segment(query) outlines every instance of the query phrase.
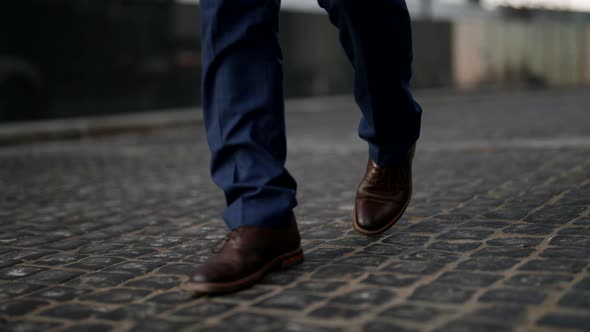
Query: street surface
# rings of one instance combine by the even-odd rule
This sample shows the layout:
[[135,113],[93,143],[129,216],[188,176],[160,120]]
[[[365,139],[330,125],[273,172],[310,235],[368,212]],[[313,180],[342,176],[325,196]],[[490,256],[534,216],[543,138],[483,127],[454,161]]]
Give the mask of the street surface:
[[451,91],[417,93],[424,108],[422,137],[417,148],[414,170],[415,195],[403,220],[383,236],[367,237],[355,233],[350,222],[355,189],[365,169],[366,145],[355,136],[359,114],[351,97],[328,97],[288,102],[289,169],[299,182],[299,206],[296,211],[303,237],[306,261],[292,269],[271,274],[261,284],[237,294],[195,299],[178,288],[193,268],[211,256],[211,250],[227,232],[219,216],[225,201],[208,176],[209,157],[202,126],[80,140],[0,147],[0,331],[451,331],[590,331],[590,92],[582,90],[457,93]]

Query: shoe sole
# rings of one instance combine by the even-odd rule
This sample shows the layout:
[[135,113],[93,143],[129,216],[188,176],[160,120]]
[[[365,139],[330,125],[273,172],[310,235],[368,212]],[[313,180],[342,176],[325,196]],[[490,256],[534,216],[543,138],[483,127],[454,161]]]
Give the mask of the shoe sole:
[[273,270],[285,269],[302,262],[304,259],[303,250],[300,248],[282,255],[275,258],[266,264],[256,272],[248,276],[233,282],[219,283],[201,283],[189,282],[182,286],[184,290],[195,293],[195,295],[201,295],[225,293],[234,292],[248,287],[254,284]]
[[[406,210],[409,205],[411,199],[409,199],[408,200],[398,215],[383,227],[379,229],[375,230],[367,230],[362,228],[358,223],[356,215],[356,203],[353,209],[352,222],[354,229],[358,232],[365,235],[372,236],[380,235],[381,234],[388,230],[401,219]],[[410,198],[411,198],[412,192],[410,189]]]

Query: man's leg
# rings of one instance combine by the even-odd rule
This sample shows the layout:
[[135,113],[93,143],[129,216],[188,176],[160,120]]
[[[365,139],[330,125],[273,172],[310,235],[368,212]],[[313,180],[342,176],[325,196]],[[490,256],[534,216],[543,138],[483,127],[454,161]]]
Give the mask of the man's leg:
[[203,0],[201,5],[203,64],[203,106],[207,136],[212,156],[211,171],[214,182],[225,192],[227,207],[222,216],[231,230],[241,226],[259,226],[277,228],[285,227],[292,217],[292,210],[296,204],[296,184],[285,168],[286,151],[283,88],[282,56],[277,36],[280,0]]
[[226,194],[227,207],[223,214],[225,222],[232,231],[220,252],[193,272],[186,289],[204,293],[233,291],[250,285],[262,277],[275,266],[287,266],[302,260],[299,235],[292,211],[296,204],[296,183],[285,168],[286,145],[282,82],[282,57],[278,39],[278,13],[281,0],[202,0],[200,4],[202,31],[203,69],[203,105],[207,135],[212,155],[211,171],[213,179]]
[[355,206],[354,225],[357,230],[366,234],[378,234],[388,229],[400,218],[409,202],[411,191],[411,163],[414,147],[420,133],[421,108],[414,100],[409,87],[412,70],[412,42],[410,17],[404,0],[374,0],[370,1],[348,0],[319,0],[319,4],[327,11],[333,24],[338,28],[342,45],[355,70],[355,98],[363,114],[359,127],[359,136],[369,143],[369,160],[365,178],[358,188]]

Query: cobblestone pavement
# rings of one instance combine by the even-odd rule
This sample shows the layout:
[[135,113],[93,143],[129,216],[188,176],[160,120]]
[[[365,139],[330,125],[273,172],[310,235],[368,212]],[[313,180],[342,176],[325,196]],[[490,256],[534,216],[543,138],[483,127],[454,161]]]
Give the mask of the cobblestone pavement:
[[356,138],[355,129],[359,115],[349,97],[293,101],[287,108],[302,111],[288,113],[290,154],[288,167],[300,182],[298,215],[307,260],[293,269],[272,273],[261,284],[237,294],[196,299],[178,289],[192,268],[204,261],[227,231],[218,217],[225,201],[208,177],[208,154],[202,129],[179,129],[146,134],[0,148],[0,330],[5,331],[506,331],[590,331],[590,122],[588,112],[590,93],[569,90],[553,92],[482,93],[470,95],[425,93],[421,99],[425,108],[423,134],[415,160],[415,196],[404,219],[390,231],[380,237],[364,237],[351,230],[351,210],[354,193],[366,160],[365,145]]

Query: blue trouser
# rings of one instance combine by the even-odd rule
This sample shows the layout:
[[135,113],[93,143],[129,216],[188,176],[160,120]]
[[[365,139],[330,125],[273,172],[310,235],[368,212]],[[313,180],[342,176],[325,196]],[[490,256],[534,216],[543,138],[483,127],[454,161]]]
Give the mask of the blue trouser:
[[[200,0],[201,14],[203,61],[203,107],[207,136],[212,155],[211,170],[213,179],[226,195],[227,206],[222,216],[231,230],[241,226],[282,227],[291,221],[293,209],[296,205],[296,183],[285,168],[286,146],[283,91],[282,55],[278,39],[278,14],[281,0]],[[404,0],[319,0],[320,5],[328,12],[332,23],[338,28],[342,45],[355,70],[355,98],[363,114],[359,127],[359,136],[369,143],[369,157],[380,166],[393,165],[405,155],[419,137],[421,108],[414,100],[409,89],[411,75],[412,47],[410,17]]]

